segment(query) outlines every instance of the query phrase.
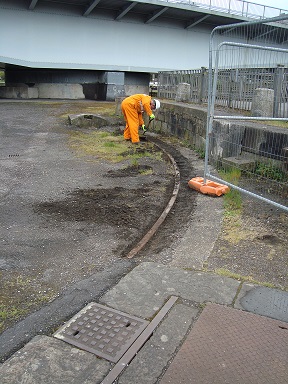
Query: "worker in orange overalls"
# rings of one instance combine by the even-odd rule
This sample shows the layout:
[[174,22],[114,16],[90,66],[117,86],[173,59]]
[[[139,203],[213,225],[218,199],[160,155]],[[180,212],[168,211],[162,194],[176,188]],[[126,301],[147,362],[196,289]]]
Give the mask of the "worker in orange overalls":
[[144,110],[148,115],[150,120],[156,119],[152,111],[153,111],[159,108],[160,104],[159,100],[152,99],[152,97],[145,94],[134,94],[124,99],[121,105],[122,112],[124,116],[126,122],[126,126],[124,130],[124,140],[131,140],[135,144],[140,142],[139,137],[138,130],[140,125],[145,132],[145,126],[142,114],[143,114]]

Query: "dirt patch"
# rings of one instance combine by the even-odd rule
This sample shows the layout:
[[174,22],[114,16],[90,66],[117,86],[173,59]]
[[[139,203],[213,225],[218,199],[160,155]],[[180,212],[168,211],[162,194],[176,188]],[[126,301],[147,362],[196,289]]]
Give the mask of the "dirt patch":
[[[34,211],[60,221],[79,221],[92,222],[100,224],[107,224],[111,226],[121,227],[128,226],[130,230],[133,228],[139,228],[139,218],[141,218],[141,230],[145,230],[145,228],[155,221],[164,201],[165,203],[169,197],[169,189],[165,191],[165,195],[162,195],[163,199],[160,206],[158,200],[160,183],[155,181],[151,186],[144,186],[139,189],[131,189],[120,187],[105,189],[93,190],[95,189],[73,191],[67,198],[61,201],[43,202],[34,206]],[[111,171],[110,175],[120,173],[122,178],[128,169],[119,171]],[[130,167],[128,171],[128,175],[138,174],[134,167]],[[173,186],[171,183],[170,191]]]
[[134,165],[123,169],[117,170],[109,170],[106,176],[109,177],[120,177],[135,176],[139,174],[141,174],[153,172],[153,168],[151,166],[145,165]]
[[269,205],[258,200],[243,196],[243,205],[240,217],[226,217],[223,222],[222,229],[212,252],[208,260],[208,268],[214,270],[223,269],[239,275],[246,279],[282,289],[288,289],[288,241],[287,237],[288,227],[288,215],[282,210]]

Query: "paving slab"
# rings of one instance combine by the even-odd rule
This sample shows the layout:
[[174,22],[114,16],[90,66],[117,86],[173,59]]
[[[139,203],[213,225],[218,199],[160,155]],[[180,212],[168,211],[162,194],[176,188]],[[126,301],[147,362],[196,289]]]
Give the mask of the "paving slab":
[[118,384],[151,384],[156,383],[158,378],[162,375],[163,370],[174,356],[176,351],[183,341],[189,329],[195,320],[199,310],[196,308],[190,307],[180,304],[176,304],[171,310],[168,315],[159,326],[125,370],[118,380]]
[[192,217],[189,225],[181,239],[170,247],[166,252],[172,253],[172,259],[170,266],[197,270],[201,270],[205,261],[207,260],[219,235],[219,230],[221,227],[223,216],[223,199],[214,198],[210,196],[199,193],[196,196],[197,214]]
[[221,304],[232,304],[237,292],[240,283],[236,280],[214,274],[201,272],[189,271],[157,264],[150,262],[145,262],[134,268],[131,272],[121,279],[119,283],[100,298],[100,302],[119,310],[144,318],[149,318],[155,314],[163,305],[168,298],[172,295],[176,296],[199,303],[209,302],[213,302]]
[[249,384],[287,384],[288,372],[288,339],[287,324],[279,321],[247,312],[215,304],[208,304],[205,308],[160,382],[162,384],[176,384],[186,383],[205,384],[209,383],[218,384],[230,383]]
[[240,291],[234,306],[235,308],[242,309],[257,314],[262,315],[283,321],[288,322],[288,292],[270,288],[262,286],[257,286],[250,284],[244,283]]
[[0,367],[1,384],[17,384],[21,383],[30,384],[89,384],[93,384],[101,382],[108,373],[111,367],[109,362],[103,359],[98,359],[95,355],[73,347],[63,341],[53,338],[45,336],[35,336],[32,340],[16,353]]

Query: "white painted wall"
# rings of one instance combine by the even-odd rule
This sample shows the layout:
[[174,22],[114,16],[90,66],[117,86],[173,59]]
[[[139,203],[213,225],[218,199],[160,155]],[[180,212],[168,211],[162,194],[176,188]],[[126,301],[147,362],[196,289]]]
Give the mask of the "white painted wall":
[[193,69],[208,65],[208,44],[211,30],[198,27],[192,30],[186,30],[174,27],[141,24],[136,22],[114,21],[79,16],[69,13],[60,15],[52,13],[48,10],[36,11],[10,9],[0,6],[0,61],[13,64],[31,67],[65,68],[122,71],[155,72],[167,70]]

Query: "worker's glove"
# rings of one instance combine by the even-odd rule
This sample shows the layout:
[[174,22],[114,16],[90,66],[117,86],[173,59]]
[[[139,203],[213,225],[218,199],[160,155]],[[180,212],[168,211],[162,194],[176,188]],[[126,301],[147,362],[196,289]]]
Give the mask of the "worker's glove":
[[141,127],[144,133],[147,131],[145,124],[144,123]]
[[149,117],[149,121],[151,121],[155,119],[155,115],[153,114],[152,113]]

